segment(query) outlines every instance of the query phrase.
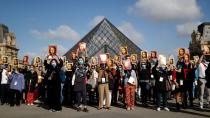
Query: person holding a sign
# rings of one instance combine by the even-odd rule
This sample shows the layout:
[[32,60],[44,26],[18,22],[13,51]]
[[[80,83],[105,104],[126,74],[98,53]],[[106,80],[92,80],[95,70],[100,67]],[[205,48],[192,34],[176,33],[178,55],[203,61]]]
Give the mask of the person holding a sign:
[[25,85],[25,79],[23,73],[22,75],[23,71],[22,69],[18,69],[17,66],[13,71],[11,75],[10,77],[9,75],[10,87],[10,106],[12,107],[15,106],[13,105],[20,106],[21,94],[24,89]]
[[204,107],[204,95],[206,88],[206,81],[207,83],[206,78],[206,70],[208,66],[209,62],[206,61],[204,57],[204,56],[206,53],[207,52],[203,51],[203,54],[200,58],[198,62],[197,73],[198,71],[198,79],[199,91],[200,89],[199,93],[200,107],[202,110]]
[[38,81],[37,84],[38,84],[37,88],[38,92],[37,99],[35,102],[39,103],[45,101],[45,97],[46,89],[45,87],[46,81],[44,78],[45,76],[45,72],[43,66],[39,66],[37,70],[38,77]]
[[114,64],[115,62],[118,66],[121,62],[121,60],[120,56],[116,55],[114,57]]
[[[178,60],[176,64],[176,78],[173,79],[173,83],[174,81],[176,88],[175,86],[175,91],[176,105],[176,109],[179,110],[180,110],[180,106],[184,101],[184,73],[183,69],[184,61],[185,49],[183,48],[179,48],[178,53]],[[183,107],[185,106],[183,105],[182,105]]]
[[[157,103],[155,102],[156,100],[155,83],[155,79],[153,73],[151,73],[151,74],[150,78],[151,76],[150,83],[151,87],[149,93],[149,97],[151,101],[151,97],[153,100],[153,104]],[[151,69],[154,67],[158,59],[157,58],[157,51],[151,51],[149,60],[151,65]]]
[[35,100],[35,89],[38,85],[38,75],[36,71],[35,70],[35,66],[31,66],[30,71],[26,73],[25,79],[26,83],[25,81],[26,85],[26,95],[27,93],[26,98],[27,96],[26,100],[26,104],[29,105],[33,105],[33,104]]
[[47,70],[46,74],[47,84],[47,101],[49,106],[50,112],[58,112],[62,110],[60,98],[61,92],[60,94],[61,90],[61,81],[59,73],[63,65],[63,63],[61,59],[60,58],[58,63],[57,59],[53,58],[53,60],[52,58],[48,64],[47,60],[44,61],[44,65],[46,70]]
[[98,74],[96,65],[92,64],[91,63],[90,74],[87,84],[87,91],[88,89],[89,102],[92,104],[96,103],[95,102],[95,94],[97,90],[96,87],[97,89],[97,84]]
[[[85,64],[85,62],[83,58],[81,56],[80,58],[79,56],[78,61],[77,69],[76,69],[72,79],[72,85],[74,85],[74,91],[76,95],[76,104],[77,110],[78,112],[82,110],[85,112],[88,112],[87,105],[87,100],[86,96],[87,98],[86,94],[87,92],[86,87],[87,71],[87,70],[84,64]],[[82,107],[82,103],[84,107],[83,109]]]
[[106,61],[107,63],[107,55],[105,54],[101,54],[100,57],[101,62],[100,67],[98,78],[98,82],[99,98],[99,103],[98,110],[101,110],[103,107],[103,100],[105,95],[106,100],[105,103],[105,107],[106,105],[105,109],[110,110],[110,106],[109,91],[109,86],[108,75]]
[[128,59],[126,60],[125,60],[123,64],[124,65],[125,77],[124,75],[125,80],[124,78],[125,94],[126,108],[129,112],[129,110],[134,110],[135,104],[135,92],[137,84],[137,78],[136,73],[134,69],[133,67],[132,69],[131,63],[129,59]]
[[185,107],[189,106],[187,105],[187,101],[188,97],[187,94],[188,92],[190,103],[190,107],[193,107],[193,93],[192,95],[193,88],[193,84],[195,76],[195,71],[194,71],[192,63],[190,62],[190,58],[189,54],[185,54],[184,57],[183,69],[182,67],[184,82],[183,80],[184,88],[183,87],[184,91],[183,89],[184,94],[183,92],[184,96],[183,95],[184,99],[183,103],[184,107]]
[[207,97],[209,105],[210,103],[210,63],[209,63],[207,68],[205,72],[206,76],[206,81],[207,81],[206,85],[208,94],[208,99]]
[[157,111],[160,111],[161,109],[161,99],[162,97],[163,105],[164,110],[169,111],[169,108],[167,106],[167,92],[168,92],[170,88],[167,87],[167,81],[169,81],[168,78],[168,74],[166,66],[166,57],[162,55],[159,55],[158,60],[156,64],[152,69],[152,73],[153,73],[155,80],[156,78],[155,84],[157,104]]
[[77,58],[76,52],[73,51],[72,53],[71,51],[70,58],[74,64],[76,63],[78,56]]
[[1,103],[2,105],[9,102],[8,98],[9,100],[9,83],[8,79],[9,75],[8,65],[4,64],[6,65],[3,65],[3,69],[1,73],[0,72],[1,76],[0,87],[1,97],[0,95]]
[[65,74],[66,78],[66,80],[64,86],[64,102],[63,102],[64,104],[72,107],[73,106],[74,94],[72,83],[72,78],[74,73],[73,68],[73,63],[67,63],[66,68]]
[[141,94],[142,102],[143,106],[148,106],[148,102],[147,104],[150,87],[150,84],[149,84],[151,77],[151,65],[147,58],[145,51],[144,54],[142,51],[142,56],[140,61],[138,65],[138,70],[139,80],[139,84],[141,88]]
[[168,60],[167,65],[167,70],[169,74],[168,76],[169,80],[172,84],[172,90],[168,92],[168,95],[169,99],[172,99],[172,95],[175,89],[175,83],[174,85],[173,80],[176,76],[176,70],[174,62],[174,59],[172,55],[171,55]]
[[[115,70],[116,71],[113,67],[114,67],[114,63],[113,60],[109,59],[108,58],[107,64],[108,68],[107,69],[108,76],[109,88],[109,106],[111,106],[112,97],[113,93],[112,95],[115,83],[115,78],[116,80],[115,76],[116,74]],[[105,99],[104,102],[105,104]]]

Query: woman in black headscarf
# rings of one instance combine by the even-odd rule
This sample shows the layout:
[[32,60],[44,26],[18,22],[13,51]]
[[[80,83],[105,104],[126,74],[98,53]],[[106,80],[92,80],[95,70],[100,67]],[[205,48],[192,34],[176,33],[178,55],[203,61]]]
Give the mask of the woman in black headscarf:
[[61,111],[62,110],[61,106],[60,97],[61,93],[60,95],[61,89],[61,81],[59,73],[63,65],[63,63],[61,59],[59,59],[59,63],[56,59],[52,59],[49,64],[48,62],[47,64],[47,60],[44,61],[45,68],[47,71],[46,77],[47,79],[47,96],[49,108],[51,112]]

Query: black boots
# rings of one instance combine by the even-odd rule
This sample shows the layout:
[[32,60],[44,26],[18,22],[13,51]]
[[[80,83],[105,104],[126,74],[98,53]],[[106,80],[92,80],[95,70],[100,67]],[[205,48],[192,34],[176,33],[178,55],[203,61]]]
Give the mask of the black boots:
[[179,111],[180,111],[180,104],[178,103],[176,103],[176,110]]

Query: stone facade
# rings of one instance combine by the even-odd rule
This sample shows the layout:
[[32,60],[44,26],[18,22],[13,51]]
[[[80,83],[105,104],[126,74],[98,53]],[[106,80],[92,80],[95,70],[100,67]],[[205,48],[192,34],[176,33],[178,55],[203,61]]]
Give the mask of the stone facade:
[[208,55],[210,55],[210,50],[209,52],[210,46],[210,23],[203,23],[198,26],[198,30],[197,31],[193,31],[193,33],[191,35],[191,39],[192,39],[189,44],[189,47],[191,58],[193,58],[193,56],[200,55],[202,54],[202,50],[204,50],[208,52],[207,56]]
[[2,62],[2,58],[5,56],[9,57],[8,58],[8,63],[12,64],[13,61],[16,57],[17,59],[19,49],[17,48],[16,43],[16,38],[14,33],[10,32],[9,31],[8,27],[6,25],[0,24],[0,60],[1,60],[0,62]]

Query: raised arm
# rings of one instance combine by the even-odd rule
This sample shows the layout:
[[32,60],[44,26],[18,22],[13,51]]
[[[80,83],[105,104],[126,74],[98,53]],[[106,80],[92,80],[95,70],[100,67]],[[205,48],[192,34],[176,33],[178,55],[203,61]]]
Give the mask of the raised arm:
[[201,56],[198,61],[198,65],[199,64],[202,62],[204,55],[206,52],[204,50]]

